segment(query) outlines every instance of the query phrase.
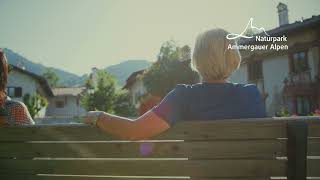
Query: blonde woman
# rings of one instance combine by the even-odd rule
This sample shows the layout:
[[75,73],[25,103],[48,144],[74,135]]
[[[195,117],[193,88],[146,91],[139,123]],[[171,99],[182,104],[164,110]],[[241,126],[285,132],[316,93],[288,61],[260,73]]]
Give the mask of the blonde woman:
[[260,118],[265,117],[265,111],[259,91],[255,85],[243,84],[236,84],[227,82],[228,77],[239,67],[241,60],[238,50],[227,48],[229,44],[234,45],[235,41],[226,39],[228,32],[222,29],[213,29],[199,35],[196,40],[193,54],[192,65],[201,77],[202,81],[201,83],[190,85],[178,85],[157,105],[137,119],[133,120],[113,115],[103,112],[89,112],[86,123],[91,124],[104,131],[130,140],[146,139],[163,132],[179,121],[206,120],[231,119],[242,118]]

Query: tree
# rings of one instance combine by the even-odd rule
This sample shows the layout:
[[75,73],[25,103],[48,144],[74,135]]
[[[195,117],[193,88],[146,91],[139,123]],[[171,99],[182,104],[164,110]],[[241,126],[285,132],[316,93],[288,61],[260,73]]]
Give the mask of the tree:
[[182,61],[186,61],[191,60],[191,48],[187,45],[183,46],[180,50],[179,48],[180,53],[178,54],[180,54],[180,58]]
[[188,50],[190,49],[187,45],[182,48],[178,47],[174,41],[168,41],[163,44],[161,48],[158,56],[158,60],[147,70],[143,78],[143,81],[148,91],[151,95],[156,96],[163,97],[178,84],[188,84],[196,82],[199,80],[198,74],[191,69],[190,64],[190,59],[181,61],[182,58],[190,57]]
[[87,78],[89,79],[85,80],[84,85],[87,89],[94,89],[94,84],[92,79],[91,78]]
[[158,59],[156,60],[160,61],[173,60],[177,60],[181,57],[180,56],[179,52],[180,53],[179,49],[181,49],[178,47],[176,42],[172,40],[171,40],[163,43],[160,49],[160,51],[157,57]]
[[60,78],[58,76],[55,72],[53,68],[46,68],[45,72],[43,73],[43,77],[47,80],[50,86],[51,87],[55,87],[59,86],[59,82]]
[[130,117],[137,116],[137,113],[135,108],[133,104],[131,103],[130,98],[128,91],[120,90],[122,91],[118,91],[116,95],[116,99],[114,109],[114,111],[116,115]]
[[97,75],[97,86],[94,92],[89,92],[84,95],[82,99],[82,103],[86,110],[91,111],[103,111],[111,113],[113,113],[114,104],[116,95],[115,90],[115,81],[111,75],[104,71],[99,71]]
[[46,98],[38,94],[33,95],[27,94],[25,96],[24,94],[23,101],[24,103],[27,107],[29,111],[32,118],[34,118],[43,108],[48,106],[48,102]]
[[118,115],[127,116],[134,116],[135,112],[134,108],[130,102],[128,93],[124,91],[116,91],[116,83],[114,78],[108,73],[104,71],[99,71],[97,75],[97,87],[92,91],[94,92],[89,91],[83,95],[81,99],[81,103],[87,111],[102,111]]

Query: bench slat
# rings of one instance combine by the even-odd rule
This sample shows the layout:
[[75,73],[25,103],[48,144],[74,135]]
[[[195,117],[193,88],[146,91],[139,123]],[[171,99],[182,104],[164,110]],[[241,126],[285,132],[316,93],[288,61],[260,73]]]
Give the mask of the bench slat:
[[[286,128],[287,120],[263,120],[258,121],[238,120],[209,121],[187,122],[179,123],[169,130],[161,135],[152,139],[161,139],[166,140],[170,139],[197,140],[214,140],[237,139],[268,139],[286,137]],[[55,126],[37,125],[39,126],[18,127],[0,128],[0,141],[49,141],[72,140],[76,141],[97,140],[118,140],[116,138],[106,134],[94,128],[84,125],[63,125]],[[320,120],[305,120],[308,124],[312,125],[309,129],[309,136],[320,137]]]
[[271,180],[268,178],[252,178],[248,177],[238,178],[202,178],[196,177],[192,178],[188,177],[184,178],[185,177],[171,178],[166,178],[160,177],[162,178],[157,177],[151,178],[153,177],[147,178],[126,178],[122,177],[118,178],[114,177],[100,177],[102,176],[96,177],[81,177],[57,176],[53,176],[45,175],[47,176],[27,175],[0,175],[0,179],[3,180],[10,180],[14,179],[15,180]]
[[308,160],[307,167],[307,172],[308,176],[313,177],[320,177],[320,157],[317,158],[319,159],[308,159],[307,162]]
[[111,160],[34,160],[0,160],[0,173],[13,174],[19,173],[44,174],[92,174],[106,175],[139,176],[190,176],[213,177],[259,177],[280,176],[284,176],[286,172],[286,161],[272,160],[163,160],[159,161],[149,160],[121,160],[119,161]]
[[[102,158],[118,158],[122,157],[131,158],[142,158],[146,157],[167,158],[184,158],[197,159],[250,158],[256,158],[273,159],[278,156],[286,156],[286,140],[254,140],[250,141],[218,141],[196,142],[110,142],[90,143],[86,142],[80,143],[52,143],[48,142],[36,143],[0,143],[0,157],[4,158],[9,157],[23,158],[44,157],[68,157],[89,158],[93,157]],[[320,138],[318,139],[308,139],[308,156],[320,156]]]
[[[68,157],[89,158],[93,157],[102,158],[118,158],[122,157],[133,158],[155,157],[160,158],[183,158],[187,157],[191,159],[243,158],[259,158],[272,159],[278,156],[286,156],[286,140],[269,140],[233,141],[226,141],[184,142],[111,142],[111,141],[92,143],[87,142],[61,143],[50,142],[18,143],[0,143],[0,157],[4,158],[9,157],[23,158],[44,157]],[[320,156],[320,138],[316,139],[308,139],[308,156]]]
[[[178,123],[169,130],[161,135],[152,139],[161,139],[166,140],[170,139],[193,140],[208,140],[241,139],[266,139],[286,137],[286,126],[288,120],[284,119],[278,120],[270,120],[262,119],[258,120],[253,119],[249,120],[232,120],[210,121],[186,122]],[[65,125],[55,126],[37,125],[39,126],[20,127],[0,128],[0,141],[48,141],[71,140],[77,141],[96,140],[117,140],[118,138],[113,137],[102,132],[94,128],[84,125]],[[310,126],[309,129],[309,136],[320,137],[320,117],[319,119],[305,120]]]
[[308,149],[307,147],[308,152],[308,156],[320,156],[320,138],[316,138],[318,139],[308,139]]
[[[246,158],[275,159],[276,156],[286,156],[286,140],[268,140],[236,141],[221,141],[191,142],[146,142],[142,143],[138,142],[104,142],[90,143],[86,142],[82,143],[53,143],[47,142],[35,143],[0,143],[0,157],[32,158],[33,157],[80,157],[88,158],[92,157],[103,158],[141,158],[145,157],[168,158],[182,158],[201,159]],[[312,153],[311,155],[316,155]]]
[[[3,180],[158,180],[160,179],[158,178],[128,178],[120,177],[122,178],[108,177],[104,177],[100,176],[96,177],[81,177],[59,176],[53,176],[45,175],[47,176],[29,175],[0,175],[0,179]],[[178,178],[180,179],[174,178],[161,178],[160,180],[190,180],[190,178]],[[223,180],[228,180],[226,179],[225,179]]]

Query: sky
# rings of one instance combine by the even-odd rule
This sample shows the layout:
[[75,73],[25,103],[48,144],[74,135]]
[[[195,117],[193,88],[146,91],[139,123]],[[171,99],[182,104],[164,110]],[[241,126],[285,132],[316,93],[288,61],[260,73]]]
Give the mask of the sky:
[[[196,35],[208,29],[220,27],[234,33],[241,32],[251,17],[255,26],[264,28],[268,30],[278,26],[278,16],[276,7],[279,1],[275,0],[263,1],[259,0],[139,0],[0,0],[0,47],[11,49],[36,63],[40,63],[47,66],[59,68],[79,75],[90,72],[91,67],[103,68],[126,60],[139,59],[155,61],[160,48],[165,41],[174,40],[181,46],[186,44],[193,47]],[[320,0],[280,0],[289,6],[289,23],[320,14]]]

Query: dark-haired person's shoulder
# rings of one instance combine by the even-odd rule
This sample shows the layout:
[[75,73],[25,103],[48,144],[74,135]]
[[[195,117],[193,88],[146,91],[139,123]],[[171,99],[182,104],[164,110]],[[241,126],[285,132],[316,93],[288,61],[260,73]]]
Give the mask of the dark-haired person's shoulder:
[[30,115],[28,109],[24,103],[19,101],[13,100],[8,100],[6,103],[6,108],[10,111],[10,115],[15,119],[15,125],[23,125],[34,124],[34,122]]
[[6,101],[6,106],[19,108],[23,108],[26,107],[24,103],[16,100],[14,100],[10,99]]

